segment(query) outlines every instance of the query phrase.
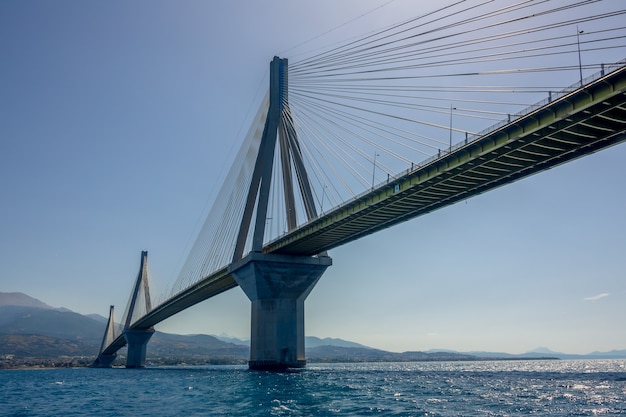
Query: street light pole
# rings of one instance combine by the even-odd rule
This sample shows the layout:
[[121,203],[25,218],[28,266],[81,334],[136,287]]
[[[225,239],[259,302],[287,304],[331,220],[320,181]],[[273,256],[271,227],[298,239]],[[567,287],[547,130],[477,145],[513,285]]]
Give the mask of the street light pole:
[[582,66],[581,55],[580,44],[580,40],[579,35],[585,32],[583,31],[578,29],[578,25],[576,28],[577,32],[577,49],[578,51],[579,69],[580,83],[582,88],[583,83]]
[[374,187],[375,176],[376,162],[376,157],[379,156],[375,151],[374,155],[373,166],[372,183],[372,190]]
[[452,142],[452,113],[453,109],[457,109],[451,105],[450,106],[450,113],[449,132],[449,152],[451,152]]

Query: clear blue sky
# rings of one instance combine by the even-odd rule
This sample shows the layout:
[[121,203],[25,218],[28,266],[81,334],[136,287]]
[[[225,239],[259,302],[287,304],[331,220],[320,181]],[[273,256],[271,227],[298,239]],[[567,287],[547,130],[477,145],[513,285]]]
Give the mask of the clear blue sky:
[[[299,2],[289,1],[107,1],[0,1],[0,292],[23,292],[52,305],[80,312],[106,314],[111,303],[121,316],[138,267],[140,252],[148,249],[156,293],[164,289],[178,271],[220,179],[235,153],[251,108],[257,104],[271,57],[278,54],[288,57],[304,42],[326,32],[327,41],[344,40],[351,29],[357,35],[376,25],[384,26],[423,12],[430,2],[368,0]],[[332,251],[333,263],[306,302],[306,334],[322,337],[338,337],[397,352],[436,348],[522,352],[541,346],[572,353],[626,348],[626,211],[626,144],[618,146],[401,225]],[[249,303],[240,289],[234,289],[161,324],[157,330],[181,333],[223,333],[249,338]],[[374,9],[372,13],[337,31],[325,32]],[[607,55],[607,62],[621,59],[623,50]]]

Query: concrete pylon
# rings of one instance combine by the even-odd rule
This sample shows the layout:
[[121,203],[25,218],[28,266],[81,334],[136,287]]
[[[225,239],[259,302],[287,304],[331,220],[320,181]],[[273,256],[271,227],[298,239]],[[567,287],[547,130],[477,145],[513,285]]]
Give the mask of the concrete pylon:
[[[332,262],[325,252],[313,257],[272,254],[264,254],[263,249],[273,171],[273,164],[278,136],[280,150],[285,208],[288,229],[293,231],[297,226],[293,168],[308,221],[318,218],[314,199],[288,103],[288,60],[275,57],[270,64],[270,99],[268,112],[251,180],[229,272],[251,301],[251,348],[249,369],[279,369],[304,367],[306,363],[304,341],[304,301],[325,270]],[[243,257],[247,243],[251,243],[251,252]],[[251,232],[251,226],[254,211],[257,215]]]
[[126,368],[145,368],[146,352],[146,347],[148,342],[154,333],[154,329],[127,329],[124,333],[124,337],[127,343],[127,357]]
[[107,355],[99,354],[95,361],[91,364],[90,368],[112,368],[113,363],[117,357],[117,353],[115,353],[111,355]]
[[134,286],[124,327],[124,335],[127,345],[127,357],[126,368],[144,368],[146,356],[146,345],[154,333],[154,328],[142,329],[131,329],[131,323],[137,303],[139,300],[140,289],[143,288],[145,307],[147,312],[151,311],[151,301],[149,289],[147,264],[148,260],[148,251],[142,251],[139,272]]
[[114,310],[114,306],[111,304],[110,309],[109,316],[103,339],[101,343],[100,351],[98,356],[91,366],[91,367],[96,368],[111,368],[113,363],[117,357],[116,353],[108,355],[102,353],[115,338],[115,329]]
[[328,266],[332,265],[332,259],[327,256],[314,257],[267,254],[252,252],[247,257],[229,267],[229,271],[251,301],[251,344],[249,368],[255,370],[277,370],[289,368],[300,368],[306,365],[304,338],[304,301]]

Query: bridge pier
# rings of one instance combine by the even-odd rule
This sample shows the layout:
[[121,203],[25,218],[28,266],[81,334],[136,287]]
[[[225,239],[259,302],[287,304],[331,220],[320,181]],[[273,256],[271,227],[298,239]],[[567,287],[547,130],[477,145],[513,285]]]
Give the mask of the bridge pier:
[[109,311],[109,316],[100,348],[100,352],[95,360],[90,367],[95,368],[111,368],[113,363],[117,357],[117,354],[115,352],[108,354],[104,353],[109,344],[112,343],[115,338],[115,330],[114,307],[112,304]]
[[113,363],[117,357],[117,353],[113,353],[115,354],[109,355],[100,354],[93,363],[90,367],[95,368],[112,368]]
[[154,329],[126,329],[124,332],[124,337],[127,343],[127,357],[126,368],[145,368],[146,348],[148,342],[154,333]]
[[327,256],[312,257],[266,254],[251,252],[248,256],[230,267],[229,271],[251,301],[251,344],[249,368],[255,370],[277,370],[291,368],[303,368],[306,364],[304,338],[304,301],[328,266],[332,265],[332,259]]

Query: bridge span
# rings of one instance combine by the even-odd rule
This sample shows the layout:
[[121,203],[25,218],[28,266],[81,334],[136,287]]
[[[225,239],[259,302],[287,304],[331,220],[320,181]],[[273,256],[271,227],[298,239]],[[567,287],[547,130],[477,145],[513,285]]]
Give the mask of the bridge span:
[[[382,183],[362,194],[321,215],[310,218],[308,222],[263,245],[262,254],[295,257],[312,257],[365,236],[562,164],[607,148],[626,140],[626,67],[622,65],[612,72],[600,75],[559,97],[536,106],[518,117],[442,152],[437,156]],[[130,330],[147,331],[162,321],[189,307],[239,285],[233,273],[233,265],[228,265],[219,269],[153,309],[129,326]],[[128,342],[122,333],[101,350],[101,355],[112,356]]]

